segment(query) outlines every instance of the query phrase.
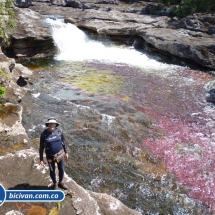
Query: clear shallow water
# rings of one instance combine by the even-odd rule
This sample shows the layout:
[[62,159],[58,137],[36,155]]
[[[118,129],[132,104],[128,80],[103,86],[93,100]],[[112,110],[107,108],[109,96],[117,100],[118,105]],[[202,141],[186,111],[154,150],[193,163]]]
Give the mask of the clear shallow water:
[[[48,20],[53,29],[53,34],[59,53],[54,61],[36,70],[41,77],[37,80],[32,94],[41,93],[35,100],[40,115],[46,117],[52,115],[58,116],[69,142],[71,150],[71,159],[67,164],[67,172],[73,179],[86,188],[98,192],[105,192],[118,198],[128,206],[144,214],[207,214],[214,209],[214,158],[214,107],[205,102],[206,91],[205,86],[214,79],[208,74],[173,65],[165,64],[149,58],[145,55],[131,48],[113,47],[106,47],[101,43],[89,40],[83,32],[69,24],[64,24],[58,21]],[[35,116],[37,112],[35,108]]]

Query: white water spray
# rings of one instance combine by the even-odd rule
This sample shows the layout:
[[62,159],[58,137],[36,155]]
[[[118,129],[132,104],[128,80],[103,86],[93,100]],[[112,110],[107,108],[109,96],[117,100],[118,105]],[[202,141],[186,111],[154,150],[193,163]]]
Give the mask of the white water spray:
[[105,61],[105,62],[126,64],[145,68],[156,69],[156,70],[161,69],[163,70],[176,68],[178,66],[165,64],[149,58],[144,54],[135,50],[134,48],[130,48],[108,47],[101,43],[88,38],[86,34],[74,25],[68,23],[66,24],[61,21],[62,20],[57,20],[47,19],[47,22],[51,25],[53,32],[53,38],[55,43],[59,50],[59,54],[56,57],[57,60],[74,61],[94,60]]

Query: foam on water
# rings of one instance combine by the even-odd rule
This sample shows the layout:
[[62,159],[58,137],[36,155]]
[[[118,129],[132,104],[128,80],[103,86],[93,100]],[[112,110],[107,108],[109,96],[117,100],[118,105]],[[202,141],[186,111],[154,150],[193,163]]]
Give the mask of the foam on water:
[[156,61],[155,59],[151,59],[144,54],[138,51],[131,47],[130,48],[118,47],[108,47],[101,43],[88,38],[86,34],[74,25],[68,23],[64,23],[60,20],[47,19],[47,23],[51,25],[53,32],[53,36],[55,43],[59,50],[59,54],[56,57],[57,60],[74,61],[96,60],[114,63],[128,64],[129,65],[152,69],[160,70],[165,69],[175,68],[178,67],[174,65],[170,65]]

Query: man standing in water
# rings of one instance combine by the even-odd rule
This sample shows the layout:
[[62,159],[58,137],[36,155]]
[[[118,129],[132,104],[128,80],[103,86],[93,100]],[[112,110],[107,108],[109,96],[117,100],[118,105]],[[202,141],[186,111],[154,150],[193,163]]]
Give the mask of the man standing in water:
[[[68,159],[68,150],[67,146],[65,142],[65,138],[62,130],[58,129],[59,124],[54,117],[48,119],[48,120],[45,124],[47,128],[41,133],[40,140],[39,157],[40,155],[40,165],[44,165],[43,156],[44,149],[45,149],[46,157],[49,165],[50,171],[50,176],[53,182],[53,186],[51,187],[55,190],[59,188],[57,187],[64,189],[68,189],[68,187],[63,183],[64,171],[64,158]],[[60,160],[55,160],[53,155],[57,154],[55,153],[61,153],[59,152],[63,150],[65,153],[65,157],[64,157]],[[55,164],[56,162],[58,167],[59,173],[59,183],[57,184],[55,169]]]

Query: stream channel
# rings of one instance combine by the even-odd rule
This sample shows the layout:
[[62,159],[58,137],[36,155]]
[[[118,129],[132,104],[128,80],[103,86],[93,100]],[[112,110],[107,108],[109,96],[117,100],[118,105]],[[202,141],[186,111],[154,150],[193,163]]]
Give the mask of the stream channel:
[[168,214],[181,215],[200,214],[204,215],[213,214],[215,210],[215,138],[214,121],[215,106],[205,101],[208,89],[214,84],[214,77],[208,73],[191,69],[185,65],[164,62],[162,58],[150,56],[133,48],[115,44],[109,40],[97,41],[91,39],[82,31],[71,24],[65,24],[61,20],[45,19],[52,30],[54,40],[59,53],[53,59],[43,60],[32,60],[21,63],[34,71],[31,90],[27,93],[23,100],[27,105],[23,113],[23,124],[30,138],[38,143],[39,134],[44,128],[44,124],[48,117],[53,116],[57,118],[65,134],[70,150],[70,158],[66,165],[66,173],[82,186],[93,191],[107,193],[117,198],[129,207],[143,214],[154,215]]

